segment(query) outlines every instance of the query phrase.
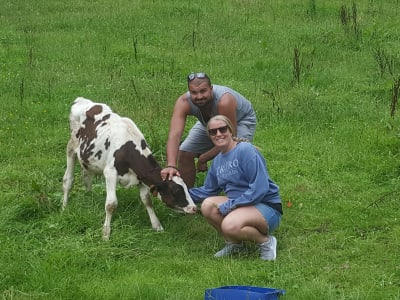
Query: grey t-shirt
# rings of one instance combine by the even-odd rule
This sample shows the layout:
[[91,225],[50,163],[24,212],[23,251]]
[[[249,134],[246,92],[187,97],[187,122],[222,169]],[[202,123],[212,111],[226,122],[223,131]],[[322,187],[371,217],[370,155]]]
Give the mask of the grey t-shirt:
[[[225,93],[229,93],[235,97],[237,104],[236,114],[237,116],[237,124],[256,125],[256,115],[251,102],[242,95],[229,87],[217,85],[213,85],[213,101],[212,112],[211,117],[217,115],[217,106],[221,98]],[[196,116],[203,126],[207,126],[207,122],[205,122],[209,120],[204,120],[199,108],[193,103],[189,92],[187,92],[190,108],[190,114]]]

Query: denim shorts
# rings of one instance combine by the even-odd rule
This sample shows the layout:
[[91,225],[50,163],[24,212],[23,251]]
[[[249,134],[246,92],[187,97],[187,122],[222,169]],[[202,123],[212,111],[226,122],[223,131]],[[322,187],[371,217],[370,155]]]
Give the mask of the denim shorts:
[[[205,126],[203,126],[198,120],[190,130],[187,136],[180,146],[179,150],[200,154],[205,153],[214,147],[213,143],[209,137]],[[237,126],[237,130],[238,132],[237,136],[247,138],[251,143],[255,130],[255,125],[241,124],[240,122]]]
[[269,230],[269,234],[276,230],[278,227],[280,223],[281,219],[281,215],[278,211],[264,203],[259,203],[254,206],[260,211],[260,212],[263,216],[267,222]]

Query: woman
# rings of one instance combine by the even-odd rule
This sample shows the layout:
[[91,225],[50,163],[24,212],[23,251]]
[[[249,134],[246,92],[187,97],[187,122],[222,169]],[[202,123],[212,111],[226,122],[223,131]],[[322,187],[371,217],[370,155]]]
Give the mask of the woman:
[[[189,190],[190,194],[195,202],[202,202],[201,209],[202,214],[213,227],[225,238],[226,244],[224,248],[216,253],[214,257],[221,257],[238,253],[245,252],[244,241],[252,241],[259,245],[262,260],[276,260],[277,239],[270,234],[279,226],[282,214],[282,207],[279,192],[279,188],[269,177],[265,160],[258,150],[252,144],[236,139],[232,124],[226,116],[216,115],[210,119],[206,128],[213,144],[221,151],[214,159],[208,172],[203,186]],[[225,195],[219,195],[222,190]]]

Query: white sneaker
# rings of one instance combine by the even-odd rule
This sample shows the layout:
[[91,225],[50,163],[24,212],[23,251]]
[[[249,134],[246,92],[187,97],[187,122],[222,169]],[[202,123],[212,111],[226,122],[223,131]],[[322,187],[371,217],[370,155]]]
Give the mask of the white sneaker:
[[276,259],[276,255],[277,241],[275,237],[273,236],[269,236],[269,240],[261,244],[259,244],[260,250],[261,255],[260,256],[262,260],[267,260],[272,261]]
[[225,247],[216,253],[215,253],[214,257],[222,257],[235,254],[239,254],[240,253],[245,252],[245,248],[243,244],[234,244],[230,242],[227,242]]

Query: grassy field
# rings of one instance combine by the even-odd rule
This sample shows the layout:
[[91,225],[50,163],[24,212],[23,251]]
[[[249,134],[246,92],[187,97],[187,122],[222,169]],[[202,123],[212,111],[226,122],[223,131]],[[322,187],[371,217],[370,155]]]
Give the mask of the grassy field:
[[[400,299],[400,216],[397,204],[400,198],[400,124],[396,101],[400,76],[400,4],[398,0],[376,1],[296,0],[274,1],[257,0],[149,1],[108,0],[36,1],[0,1],[0,192],[0,299],[203,299],[205,289],[226,285],[251,285],[286,289],[284,299]],[[104,214],[105,187],[102,178],[96,179],[93,192],[85,193],[76,169],[76,179],[68,209],[61,214],[62,178],[65,168],[65,147],[69,137],[68,116],[70,105],[78,95],[110,105],[117,113],[132,118],[141,129],[160,163],[165,164],[165,150],[170,116],[176,98],[186,90],[185,76],[192,71],[206,71],[214,83],[230,86],[250,98],[257,112],[258,126],[254,142],[266,157],[272,178],[279,184],[284,202],[284,217],[276,236],[278,240],[278,259],[274,262],[262,262],[255,251],[246,256],[217,260],[212,255],[224,244],[200,215],[190,216],[174,213],[155,200],[156,211],[165,229],[163,233],[154,232],[136,189],[118,189],[119,205],[113,220],[110,242],[101,241],[101,230]],[[198,185],[205,175],[199,174]]]

